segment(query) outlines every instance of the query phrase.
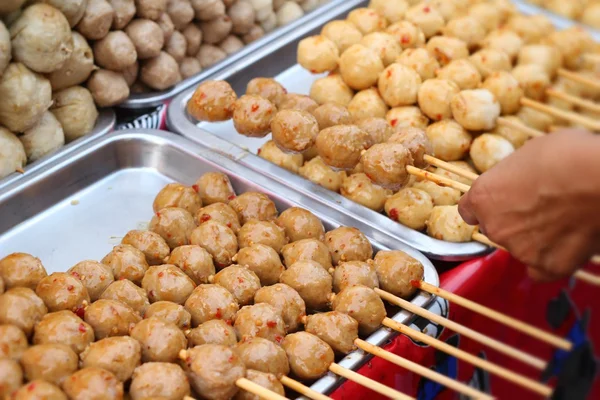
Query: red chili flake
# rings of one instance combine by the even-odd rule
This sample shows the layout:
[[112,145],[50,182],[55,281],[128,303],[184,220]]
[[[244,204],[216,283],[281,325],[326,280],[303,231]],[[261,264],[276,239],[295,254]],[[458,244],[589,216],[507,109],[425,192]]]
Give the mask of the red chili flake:
[[232,200],[236,198],[236,196],[237,195],[233,194],[229,196],[228,199],[228,200]]
[[387,71],[387,76],[389,79],[392,75],[392,71],[393,70],[389,69]]
[[389,212],[389,216],[392,220],[397,221],[398,221],[399,214],[397,209],[396,208],[392,208]]
[[403,34],[401,38],[401,43],[406,44],[410,43],[411,41],[411,36],[407,34]]
[[210,220],[212,218],[211,215],[207,214],[203,214],[200,218],[200,222],[206,222]]
[[170,238],[172,237],[172,234],[168,233],[167,232],[167,237]]
[[243,282],[244,284],[244,279],[240,277],[238,277],[238,283],[242,284]]
[[259,109],[259,105],[257,104],[253,104],[251,108],[251,111],[254,112],[258,111]]
[[161,278],[165,275],[164,274],[162,271],[158,273],[158,277]]
[[275,336],[275,340],[277,343],[281,343],[283,341],[283,337],[279,335],[277,335]]
[[221,308],[217,308],[215,315],[216,318],[218,319],[222,318],[222,313]]
[[234,361],[234,356],[233,355],[229,357],[228,361],[231,363]]
[[148,292],[148,296],[151,298],[154,298],[155,294],[153,290],[151,290]]
[[277,323],[274,321],[269,321],[268,320],[267,325],[269,328],[273,328],[277,326]]
[[232,226],[231,222],[227,223],[226,226],[228,226],[230,229]]
[[205,99],[207,96],[204,92],[200,92],[199,95],[199,96],[201,99]]
[[75,271],[74,271],[70,273],[72,274],[71,275],[76,278],[79,279],[81,279],[80,274]]
[[418,288],[420,287],[420,281],[416,280],[411,280],[410,283],[413,287]]
[[425,13],[429,13],[431,11],[430,7],[427,6],[423,8],[423,10]]
[[197,193],[199,192],[199,186],[195,184],[193,185],[192,186],[193,190]]
[[318,73],[317,72],[315,69],[311,69],[310,72],[314,74]]
[[32,383],[28,385],[27,390],[30,392],[32,392],[34,389],[35,391],[36,383]]
[[259,148],[257,151],[257,154],[260,155],[262,150],[262,149]]
[[87,330],[84,324],[82,323],[80,323],[78,327],[79,332],[84,333],[88,332],[87,331]]
[[68,291],[72,291],[74,290],[74,286],[72,285],[68,285],[67,288]]
[[156,215],[159,219],[161,216],[160,212],[156,212]]
[[397,125],[398,121],[398,119],[392,119],[390,122],[391,126],[394,127]]
[[79,306],[75,308],[73,312],[79,317],[82,319],[84,318],[85,313],[85,309],[83,306]]
[[442,119],[442,115],[440,114],[436,114],[436,118],[437,120],[441,120]]
[[233,321],[231,320],[227,320],[226,322],[229,326],[233,326]]

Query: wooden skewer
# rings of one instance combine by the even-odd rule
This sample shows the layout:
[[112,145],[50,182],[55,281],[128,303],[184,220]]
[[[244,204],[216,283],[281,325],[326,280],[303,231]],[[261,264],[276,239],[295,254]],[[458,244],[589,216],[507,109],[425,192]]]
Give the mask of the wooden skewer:
[[318,392],[317,392],[301,383],[286,376],[281,376],[280,380],[283,385],[290,388],[298,393],[303,395],[308,398],[315,400],[331,400],[331,398]]
[[445,386],[457,392],[475,399],[489,400],[494,399],[494,397],[479,391],[465,384],[434,371],[430,369],[389,352],[360,339],[353,341],[356,346],[366,352],[386,360],[392,363]]
[[545,397],[549,397],[554,390],[550,387],[540,383],[484,359],[475,356],[471,354],[425,334],[393,320],[387,317],[382,323],[387,327],[397,331],[415,340],[419,341],[482,369],[522,387],[530,390]]
[[348,369],[342,367],[336,363],[332,363],[328,369],[335,374],[359,384],[389,398],[403,400],[415,400],[414,398],[382,384]]
[[595,264],[600,265],[600,255],[597,255],[593,257],[592,256],[591,263]]
[[443,169],[447,171],[451,172],[457,175],[470,180],[476,180],[479,176],[478,174],[452,164],[429,155],[424,155],[424,161],[430,164]]
[[595,102],[571,95],[567,93],[553,89],[547,89],[546,93],[549,97],[553,97],[562,100],[566,101],[583,109],[585,109],[593,112],[600,113],[600,104],[595,103]]
[[253,394],[260,397],[261,399],[272,400],[290,400],[285,397],[280,395],[265,388],[246,378],[239,378],[236,382],[236,386]]
[[523,123],[520,123],[510,119],[503,117],[499,117],[497,120],[497,125],[506,127],[511,129],[520,131],[531,137],[542,137],[546,135],[546,133],[536,129],[527,126]]
[[592,79],[586,76],[562,68],[557,71],[559,76],[591,87],[597,90],[600,90],[600,82]]
[[600,54],[596,53],[588,53],[582,55],[583,59],[584,59],[589,62],[594,63],[600,63]]
[[600,123],[592,119],[573,112],[566,111],[526,98],[521,98],[521,105],[527,107],[528,107],[555,117],[563,119],[584,126],[584,127],[593,131],[600,131]]
[[406,310],[436,323],[462,335],[485,345],[537,369],[543,370],[547,367],[547,363],[543,360],[492,338],[462,325],[417,306],[399,297],[393,295],[378,288],[373,289],[379,294],[381,298]]
[[477,303],[455,294],[442,289],[423,281],[412,281],[413,286],[430,293],[438,296],[472,311],[478,313],[537,339],[558,348],[568,351],[572,350],[573,344],[565,339],[542,330],[536,327]]
[[407,170],[410,174],[433,182],[441,186],[445,187],[449,187],[460,191],[464,193],[468,192],[470,186],[453,180],[439,175],[434,174],[418,168],[408,165]]

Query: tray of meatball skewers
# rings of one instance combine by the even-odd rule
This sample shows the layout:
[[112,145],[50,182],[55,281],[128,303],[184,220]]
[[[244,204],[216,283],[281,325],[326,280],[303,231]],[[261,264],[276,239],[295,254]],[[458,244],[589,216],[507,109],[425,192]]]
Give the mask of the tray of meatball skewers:
[[[203,398],[232,398],[237,390],[229,377],[245,377],[281,390],[276,377],[289,374],[322,393],[331,392],[342,380],[327,371],[327,365],[336,360],[340,366],[355,369],[368,359],[365,354],[354,350],[353,340],[358,334],[373,345],[384,345],[394,334],[379,325],[386,314],[399,322],[410,320],[410,313],[385,306],[371,288],[380,286],[425,308],[433,298],[415,291],[409,281],[417,278],[438,286],[438,274],[426,256],[400,243],[379,244],[380,234],[366,225],[353,223],[347,216],[300,195],[267,178],[180,136],[160,131],[122,131],[109,136],[98,137],[68,156],[57,157],[48,168],[26,176],[22,183],[9,185],[0,196],[3,217],[0,222],[0,349],[9,360],[3,361],[14,373],[1,387],[6,391],[18,390],[15,399],[29,391],[54,394],[59,398],[90,398],[88,390],[103,390],[117,400],[122,397],[124,383],[132,399],[152,397],[181,398],[192,390]],[[222,365],[221,353],[234,362],[222,379],[212,381],[205,376],[211,365]],[[303,345],[321,349],[324,357],[313,360]]]

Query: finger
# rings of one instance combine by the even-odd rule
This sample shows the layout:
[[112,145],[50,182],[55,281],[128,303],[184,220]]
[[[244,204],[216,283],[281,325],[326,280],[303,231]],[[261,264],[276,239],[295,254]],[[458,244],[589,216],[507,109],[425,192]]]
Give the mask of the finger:
[[459,213],[465,222],[470,225],[474,226],[479,224],[479,221],[475,212],[469,193],[466,193],[460,200],[458,205],[458,209]]
[[548,273],[542,270],[531,267],[527,267],[527,272],[528,276],[533,280],[540,283],[545,283],[554,282],[562,279],[562,277]]

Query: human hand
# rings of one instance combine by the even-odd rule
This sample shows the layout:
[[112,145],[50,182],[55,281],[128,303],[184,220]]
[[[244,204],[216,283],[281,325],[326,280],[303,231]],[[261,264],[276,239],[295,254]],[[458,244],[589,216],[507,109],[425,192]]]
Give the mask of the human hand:
[[600,204],[600,137],[584,131],[568,130],[532,140],[477,179],[470,190],[459,202],[459,211],[467,223],[480,226],[480,230],[493,241],[504,247],[520,261],[529,266],[529,274],[536,280],[555,280],[571,275],[600,250],[600,214],[597,209]]

